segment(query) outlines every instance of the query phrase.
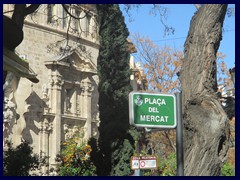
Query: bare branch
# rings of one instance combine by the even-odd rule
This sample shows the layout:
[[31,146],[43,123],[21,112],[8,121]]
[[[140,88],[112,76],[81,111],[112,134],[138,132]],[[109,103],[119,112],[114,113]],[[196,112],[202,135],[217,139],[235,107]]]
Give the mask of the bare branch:
[[15,9],[3,12],[3,14],[11,13],[15,11],[13,10]]
[[169,136],[168,132],[164,131],[164,133],[168,140],[171,146],[176,153],[176,148],[173,142]]

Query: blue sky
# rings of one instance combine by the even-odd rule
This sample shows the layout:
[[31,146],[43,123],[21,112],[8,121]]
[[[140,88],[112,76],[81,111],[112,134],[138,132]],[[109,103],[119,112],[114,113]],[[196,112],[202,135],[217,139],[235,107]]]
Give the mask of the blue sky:
[[[149,4],[143,4],[139,9],[131,11],[132,17],[131,15],[132,22],[129,22],[129,18],[125,11],[122,12],[125,17],[125,23],[126,23],[130,33],[139,33],[145,36],[147,36],[157,44],[162,46],[167,45],[173,48],[182,49],[187,36],[190,24],[191,19],[196,11],[195,5],[191,4],[169,4],[171,5],[164,4],[162,5],[168,9],[168,17],[165,22],[170,26],[174,27],[175,31],[173,35],[166,35],[164,38],[164,27],[160,24],[159,16],[149,15],[149,11],[153,5]],[[235,66],[235,17],[230,17],[229,19],[226,15],[225,19],[224,26],[223,38],[220,45],[219,51],[226,55],[225,61],[228,69]],[[120,5],[121,10],[123,9],[123,5]],[[234,7],[234,5],[229,5],[229,7]]]

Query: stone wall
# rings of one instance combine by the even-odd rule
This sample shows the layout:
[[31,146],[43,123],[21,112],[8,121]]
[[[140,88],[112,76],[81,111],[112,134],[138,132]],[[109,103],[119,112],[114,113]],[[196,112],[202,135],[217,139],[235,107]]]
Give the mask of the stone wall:
[[[77,31],[67,33],[67,26],[63,28],[61,19],[58,23],[48,24],[47,4],[41,6],[37,12],[31,17],[26,18],[24,29],[24,41],[16,48],[16,53],[28,62],[33,71],[38,74],[39,83],[35,84],[24,78],[17,78],[10,80],[11,84],[15,83],[17,86],[11,96],[14,96],[13,102],[16,106],[16,117],[12,119],[7,131],[5,133],[5,137],[13,142],[14,145],[19,145],[22,139],[28,141],[34,147],[34,152],[39,153],[42,151],[50,156],[50,164],[55,165],[55,156],[59,153],[61,143],[66,139],[66,135],[69,130],[75,128],[84,128],[85,134],[84,138],[85,140],[92,136],[98,136],[98,94],[97,87],[98,83],[97,68],[96,70],[99,45],[98,37],[91,34],[97,34],[97,30],[93,28],[89,28],[90,33],[80,33]],[[96,27],[95,21],[96,15],[94,11],[91,14],[90,27]],[[63,9],[60,5],[56,5],[55,13],[62,14]],[[4,10],[12,9],[12,5],[4,5]],[[9,92],[14,90],[11,85]],[[10,95],[5,93],[5,98]],[[93,9],[95,5],[90,5]],[[76,12],[74,9],[70,12]],[[78,23],[87,23],[85,21]]]

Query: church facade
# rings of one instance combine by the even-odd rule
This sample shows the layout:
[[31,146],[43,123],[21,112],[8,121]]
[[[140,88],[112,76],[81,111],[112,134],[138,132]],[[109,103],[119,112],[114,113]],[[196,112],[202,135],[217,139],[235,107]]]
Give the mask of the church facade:
[[[31,144],[35,153],[43,153],[49,157],[49,164],[53,167],[56,165],[55,158],[60,152],[61,143],[68,139],[70,133],[78,129],[84,134],[83,139],[86,140],[92,137],[98,137],[98,128],[99,124],[98,111],[98,90],[97,61],[99,46],[97,16],[96,7],[93,5],[80,5],[78,4],[64,7],[59,4],[42,4],[35,14],[30,15],[25,19],[23,31],[24,33],[24,38],[22,42],[16,49],[16,53],[23,59],[28,62],[30,67],[37,75],[39,82],[35,84],[25,78],[19,78],[11,73],[8,74],[4,86],[4,111],[3,146],[6,147],[7,140],[10,140],[15,146],[20,144],[22,140],[27,141]],[[4,4],[3,9],[4,12],[13,10],[13,5],[8,4]],[[12,15],[7,13],[7,17]]]

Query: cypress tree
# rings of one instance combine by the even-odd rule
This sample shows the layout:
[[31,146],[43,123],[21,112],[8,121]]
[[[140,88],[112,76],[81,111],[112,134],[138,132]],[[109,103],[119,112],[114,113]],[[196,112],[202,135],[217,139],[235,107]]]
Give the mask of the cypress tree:
[[99,32],[100,36],[100,47],[98,61],[99,84],[98,88],[99,92],[99,107],[100,125],[99,130],[100,134],[98,143],[100,150],[98,154],[98,162],[96,162],[98,175],[109,175],[122,176],[131,174],[130,163],[130,158],[133,154],[134,150],[134,139],[129,130],[130,127],[129,122],[129,116],[128,95],[131,90],[130,81],[130,76],[129,61],[130,55],[127,50],[128,46],[127,39],[129,33],[122,14],[118,5],[114,4],[107,4],[103,5],[99,4],[97,8],[100,19],[100,28]]

